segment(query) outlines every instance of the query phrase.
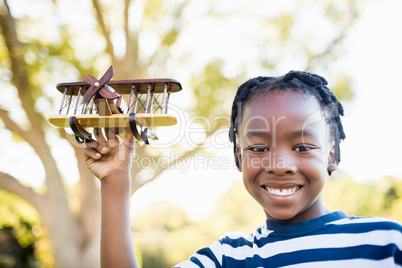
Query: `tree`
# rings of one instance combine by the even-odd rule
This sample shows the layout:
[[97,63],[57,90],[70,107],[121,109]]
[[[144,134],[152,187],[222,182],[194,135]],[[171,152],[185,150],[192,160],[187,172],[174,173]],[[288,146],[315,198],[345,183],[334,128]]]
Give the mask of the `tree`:
[[[14,120],[13,109],[7,102],[1,101],[0,116],[4,129],[11,132],[16,143],[23,142],[33,149],[43,165],[44,173],[44,185],[41,190],[27,186],[9,172],[0,172],[0,187],[25,199],[39,212],[52,244],[56,267],[96,267],[99,263],[99,191],[96,180],[85,167],[81,147],[71,145],[77,161],[79,180],[73,191],[67,187],[47,139],[55,130],[49,127],[44,117],[51,111],[44,108],[44,103],[49,107],[55,107],[46,86],[70,80],[74,81],[87,74],[98,75],[112,63],[117,71],[114,79],[154,76],[183,76],[194,91],[186,90],[195,105],[187,108],[187,116],[202,115],[213,123],[206,129],[204,137],[193,146],[179,144],[172,149],[157,150],[147,147],[137,147],[137,154],[155,160],[170,150],[174,150],[179,157],[170,161],[167,165],[152,166],[151,175],[146,168],[137,166],[132,179],[132,193],[157,178],[169,167],[205,149],[207,140],[228,123],[224,120],[212,120],[215,115],[228,115],[231,95],[238,84],[252,73],[274,71],[280,62],[286,62],[285,51],[294,51],[299,57],[294,61],[299,68],[311,70],[320,69],[342,53],[341,44],[348,29],[356,19],[356,1],[312,1],[324,21],[328,22],[334,30],[326,39],[299,30],[300,18],[291,15],[300,7],[307,8],[297,1],[290,11],[276,14],[260,14],[256,8],[265,2],[247,3],[245,12],[241,6],[222,5],[223,1],[209,1],[205,3],[169,0],[147,1],[143,3],[127,0],[118,2],[93,0],[89,1],[23,1],[27,6],[13,6],[15,2],[2,0],[0,4],[0,26],[1,32],[0,55],[0,70],[5,74],[1,82],[3,91],[16,92],[19,102],[18,111],[23,115],[21,120]],[[259,25],[256,29],[242,29],[245,36],[234,40],[250,40],[248,50],[256,53],[245,59],[240,50],[234,55],[213,55],[219,43],[237,34],[240,29],[227,28],[221,22],[235,22],[237,18],[252,19],[251,26]],[[210,27],[207,33],[189,34],[196,29],[203,29],[203,24],[221,26],[224,33],[229,29],[233,32],[226,36]],[[194,49],[198,43],[185,44],[188,39],[201,43],[206,40],[210,50]],[[72,140],[63,130],[57,134],[64,139]],[[348,84],[343,83],[342,92],[349,92]],[[247,35],[250,30],[259,31],[258,35]],[[334,81],[343,74],[333,74]],[[295,49],[294,43],[301,44]]]

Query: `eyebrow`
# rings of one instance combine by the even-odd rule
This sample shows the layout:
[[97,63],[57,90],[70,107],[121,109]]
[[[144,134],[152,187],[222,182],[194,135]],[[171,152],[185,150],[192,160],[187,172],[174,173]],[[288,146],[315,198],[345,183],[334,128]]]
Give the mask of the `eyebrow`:
[[264,137],[262,138],[270,137],[271,135],[270,131],[264,130],[259,131],[257,130],[253,130],[251,131],[247,131],[247,134],[246,132],[245,137],[249,138],[254,137]]
[[309,129],[307,128],[302,130],[291,132],[285,135],[287,138],[292,139],[305,136],[311,137],[315,139],[319,139],[319,136],[317,132],[311,129]]
[[[319,136],[317,132],[311,129],[306,128],[306,129],[295,131],[285,134],[286,138],[291,139],[292,139],[305,136],[311,137],[317,139],[319,139]],[[245,137],[249,138],[254,137],[259,137],[268,138],[272,136],[273,135],[269,132],[271,131],[263,130],[260,131],[256,130],[251,130],[253,131],[248,131],[245,136]]]

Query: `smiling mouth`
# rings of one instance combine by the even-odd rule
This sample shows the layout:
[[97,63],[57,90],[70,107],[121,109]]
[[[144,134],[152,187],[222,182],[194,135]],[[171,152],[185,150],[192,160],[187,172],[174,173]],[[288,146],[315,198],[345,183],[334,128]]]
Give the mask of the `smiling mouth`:
[[286,188],[276,188],[264,185],[262,188],[269,193],[274,195],[281,196],[289,196],[293,194],[299,190],[303,186],[294,186]]

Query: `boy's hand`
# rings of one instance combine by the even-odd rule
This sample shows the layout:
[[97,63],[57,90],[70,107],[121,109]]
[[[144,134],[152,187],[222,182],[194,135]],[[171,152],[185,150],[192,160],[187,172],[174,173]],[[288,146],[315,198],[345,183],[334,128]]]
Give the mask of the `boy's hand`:
[[87,166],[93,174],[101,180],[102,180],[112,175],[121,174],[129,174],[135,148],[135,141],[132,133],[128,128],[125,139],[121,141],[114,132],[109,129],[105,129],[106,136],[102,133],[101,129],[94,129],[94,132],[96,139],[86,143],[86,147],[84,150],[85,159]]
[[130,171],[135,145],[134,134],[128,129],[124,140],[120,140],[110,129],[105,129],[105,136],[100,129],[94,129],[94,134],[97,139],[86,143],[86,147],[84,153],[86,163],[91,172],[95,175],[102,181],[101,190],[101,267],[139,267],[132,241],[131,235],[130,214],[129,210],[130,198]]

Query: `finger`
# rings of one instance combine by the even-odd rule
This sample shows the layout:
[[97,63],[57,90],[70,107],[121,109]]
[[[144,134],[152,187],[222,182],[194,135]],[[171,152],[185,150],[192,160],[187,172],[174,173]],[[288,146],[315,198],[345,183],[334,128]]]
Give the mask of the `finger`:
[[102,156],[100,152],[95,149],[90,147],[86,147],[85,149],[84,147],[84,156],[94,159],[96,159],[96,160],[101,158],[101,156]]
[[92,140],[88,140],[85,142],[85,146],[89,148],[95,148],[100,146],[100,143],[96,140],[90,139]]
[[[104,154],[108,152],[109,150],[109,148],[105,146],[106,145],[100,143],[95,140],[91,140],[84,143],[86,144],[86,148],[84,149],[88,148],[96,151],[101,154]],[[84,152],[85,154],[85,149]]]
[[102,144],[105,144],[106,141],[105,136],[104,136],[101,128],[94,128],[94,134],[98,142]]

